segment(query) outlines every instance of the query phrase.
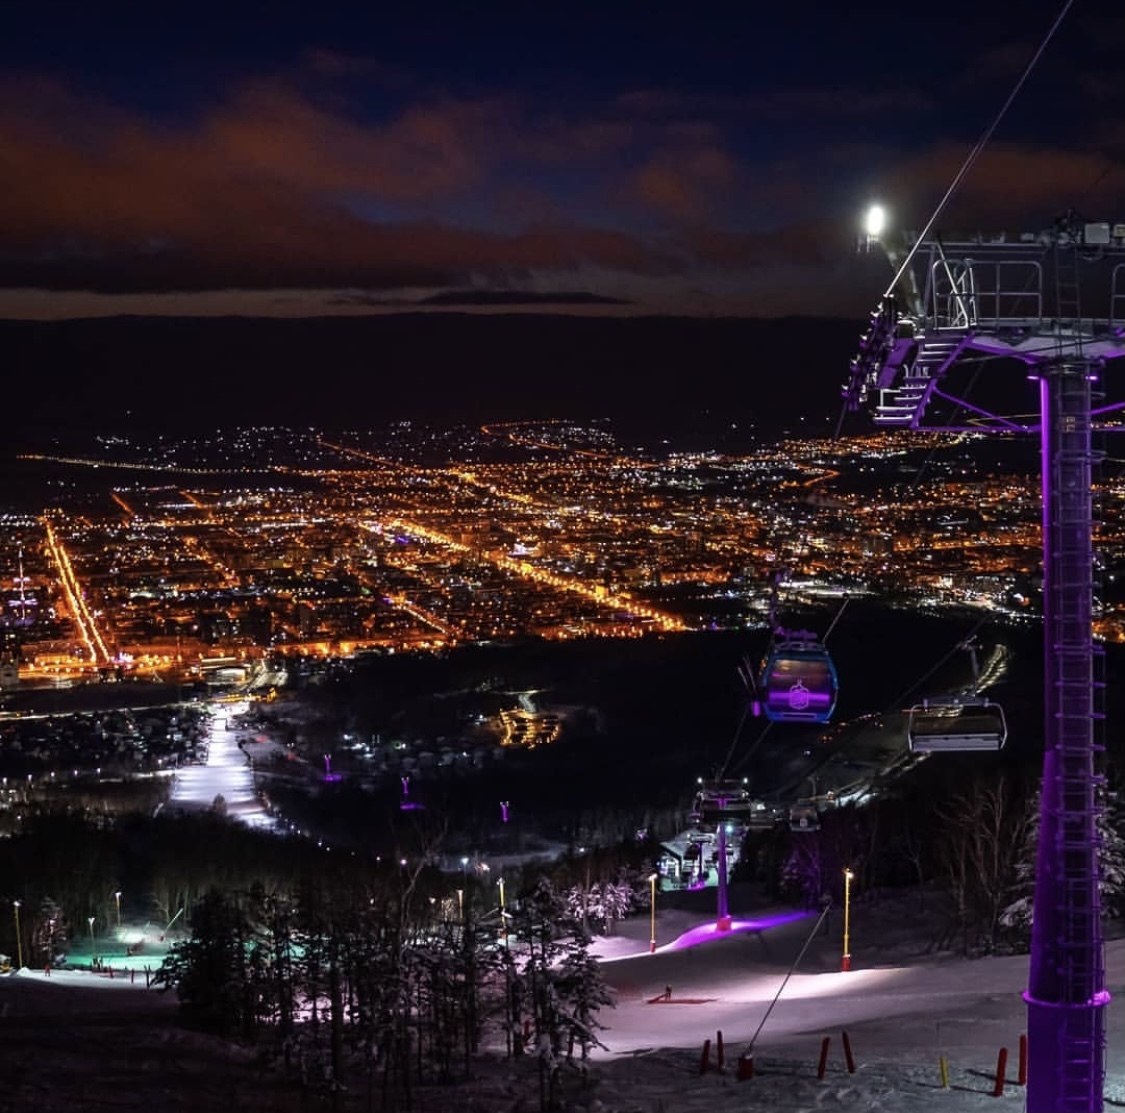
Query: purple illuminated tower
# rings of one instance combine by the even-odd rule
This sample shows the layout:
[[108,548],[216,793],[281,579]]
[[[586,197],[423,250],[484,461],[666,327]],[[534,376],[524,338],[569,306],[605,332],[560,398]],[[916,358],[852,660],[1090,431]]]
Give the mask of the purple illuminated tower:
[[1093,557],[1091,487],[1091,387],[1096,362],[1076,357],[1051,361],[1040,370],[1043,464],[1042,470],[1045,676],[1044,695],[1046,731],[1029,982],[1027,991],[1029,1056],[1028,1109],[1071,1111],[1101,1110],[1105,1068],[1105,1009],[1109,1001],[1105,978],[1096,827],[1095,721],[1098,715],[1092,634]]
[[410,785],[410,780],[409,776],[401,776],[400,781],[402,789],[402,799],[398,808],[403,811],[412,811],[423,810],[423,805],[411,800],[409,795]]
[[[976,432],[984,428],[1041,434],[1044,651],[1044,763],[1027,1004],[1029,1052],[1027,1108],[1032,1113],[1102,1113],[1105,1070],[1106,992],[1097,841],[1099,684],[1096,667],[1101,653],[1092,635],[1094,585],[1092,479],[1094,421],[1125,404],[1093,405],[1107,362],[1125,355],[1125,243],[1119,224],[1083,221],[1068,213],[1049,231],[1019,238],[993,237],[915,239],[908,253],[888,250],[897,278],[873,316],[843,395],[853,410],[873,396],[876,425],[918,428],[931,401],[941,399],[977,416]],[[945,376],[965,351],[1008,357],[1028,365],[1039,386],[1039,426],[1022,425],[943,392]],[[1080,276],[1096,298],[1094,315],[1083,315]]]

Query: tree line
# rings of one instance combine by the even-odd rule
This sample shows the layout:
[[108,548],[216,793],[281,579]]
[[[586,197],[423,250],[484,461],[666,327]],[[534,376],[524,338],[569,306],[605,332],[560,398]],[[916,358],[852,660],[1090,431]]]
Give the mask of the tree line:
[[[1021,952],[1029,947],[1040,797],[1037,776],[1000,763],[983,764],[954,761],[938,766],[930,760],[894,792],[863,804],[825,809],[818,829],[808,832],[785,832],[749,842],[734,876],[761,879],[776,896],[812,907],[828,898],[842,904],[844,868],[851,868],[855,877],[853,898],[866,899],[866,894],[911,887],[933,923],[932,948],[970,955]],[[1112,777],[1101,795],[1098,840],[1103,914],[1108,918],[1125,918],[1125,796],[1114,790]]]

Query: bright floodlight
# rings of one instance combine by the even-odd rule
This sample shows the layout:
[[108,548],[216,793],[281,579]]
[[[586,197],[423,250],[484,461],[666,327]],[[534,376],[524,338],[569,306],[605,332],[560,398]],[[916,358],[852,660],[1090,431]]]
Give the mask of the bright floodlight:
[[886,224],[886,214],[884,209],[881,205],[875,204],[869,208],[866,218],[865,227],[866,234],[870,237],[876,238],[882,234]]

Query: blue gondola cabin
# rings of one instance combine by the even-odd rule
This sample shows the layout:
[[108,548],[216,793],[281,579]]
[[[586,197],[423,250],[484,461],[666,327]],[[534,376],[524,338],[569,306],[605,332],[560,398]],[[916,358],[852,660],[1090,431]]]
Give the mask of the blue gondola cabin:
[[827,651],[810,632],[787,633],[773,644],[763,666],[759,687],[761,711],[768,720],[778,722],[809,722],[824,723],[830,721],[837,701],[838,681],[835,666]]

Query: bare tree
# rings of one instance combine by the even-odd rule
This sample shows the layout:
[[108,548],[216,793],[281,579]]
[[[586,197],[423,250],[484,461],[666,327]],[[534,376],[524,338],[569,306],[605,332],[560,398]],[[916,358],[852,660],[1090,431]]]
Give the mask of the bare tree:
[[952,916],[945,942],[959,934],[963,954],[982,948],[986,953],[995,950],[1000,933],[1002,913],[1010,901],[1011,891],[1017,880],[1017,867],[1023,853],[1031,814],[1020,786],[1013,783],[1002,771],[993,778],[977,777],[963,790],[951,796],[947,803],[937,808],[942,879],[952,904]]

